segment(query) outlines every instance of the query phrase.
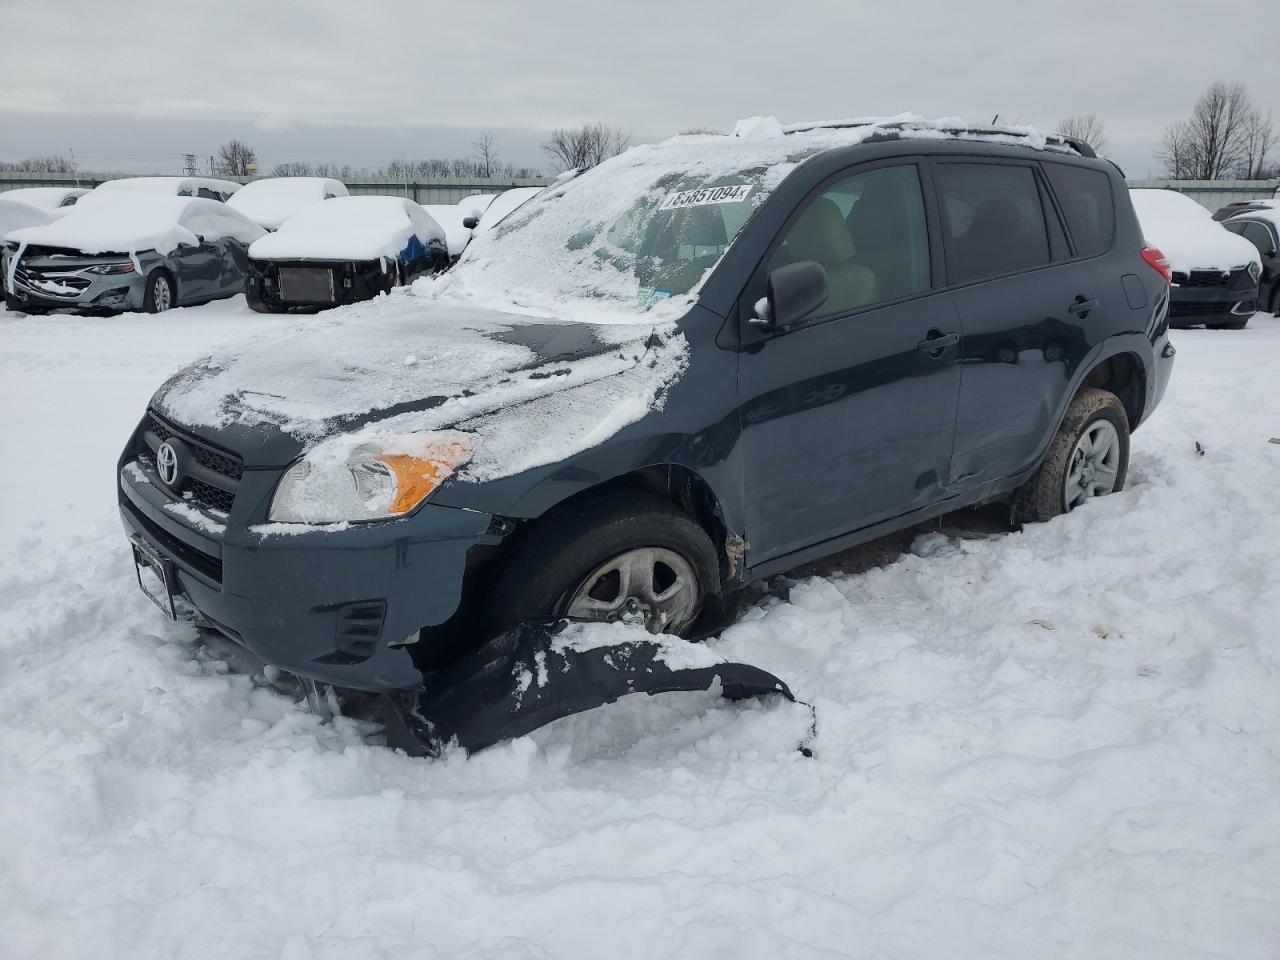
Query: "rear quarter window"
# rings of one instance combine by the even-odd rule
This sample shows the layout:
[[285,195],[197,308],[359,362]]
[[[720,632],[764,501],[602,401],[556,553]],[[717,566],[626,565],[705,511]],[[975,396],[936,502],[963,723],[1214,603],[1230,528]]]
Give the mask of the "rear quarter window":
[[1114,204],[1110,178],[1105,172],[1061,163],[1046,162],[1044,166],[1049,180],[1061,206],[1079,257],[1091,257],[1103,253],[1111,247],[1114,235]]

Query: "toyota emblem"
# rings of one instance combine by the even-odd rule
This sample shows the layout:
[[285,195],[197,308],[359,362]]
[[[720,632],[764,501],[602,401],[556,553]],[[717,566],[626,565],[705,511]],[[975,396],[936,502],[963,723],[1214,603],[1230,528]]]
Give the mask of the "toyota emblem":
[[166,441],[160,444],[157,450],[156,457],[157,468],[160,479],[167,486],[173,487],[178,479],[179,471],[179,464],[177,451],[171,443]]

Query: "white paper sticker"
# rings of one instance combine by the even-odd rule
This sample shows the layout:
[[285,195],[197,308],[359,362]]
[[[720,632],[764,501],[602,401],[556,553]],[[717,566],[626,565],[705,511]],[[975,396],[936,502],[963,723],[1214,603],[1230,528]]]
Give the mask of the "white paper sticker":
[[746,199],[752,188],[750,184],[733,185],[710,187],[668,195],[659,206],[658,210],[664,210],[697,206],[742,202]]

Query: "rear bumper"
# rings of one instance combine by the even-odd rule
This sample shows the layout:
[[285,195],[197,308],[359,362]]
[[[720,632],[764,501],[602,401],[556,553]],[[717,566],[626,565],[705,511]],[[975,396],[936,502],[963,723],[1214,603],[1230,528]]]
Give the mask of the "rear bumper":
[[497,542],[487,534],[490,518],[488,514],[428,504],[401,521],[288,532],[290,525],[259,525],[243,522],[268,502],[278,471],[246,471],[231,516],[191,521],[191,507],[169,496],[146,465],[130,459],[120,465],[118,490],[121,521],[129,538],[139,538],[172,564],[177,592],[200,620],[248,649],[262,661],[314,680],[362,690],[418,689],[423,679],[413,657],[419,629],[444,623],[458,607],[468,552],[476,544]]

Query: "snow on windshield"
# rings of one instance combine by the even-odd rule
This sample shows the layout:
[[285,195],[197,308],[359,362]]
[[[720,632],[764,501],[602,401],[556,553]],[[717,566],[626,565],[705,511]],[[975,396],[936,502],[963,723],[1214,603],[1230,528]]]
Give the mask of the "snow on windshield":
[[100,197],[93,203],[79,202],[63,217],[49,224],[12,231],[5,239],[22,244],[56,247],[75,250],[90,254],[109,253],[131,254],[151,249],[164,256],[182,244],[197,245],[202,237],[213,239],[230,237],[247,244],[262,235],[263,230],[219,201],[163,195],[132,195],[116,197]]
[[1215,270],[1227,272],[1253,262],[1261,263],[1256,248],[1245,239],[1231,233],[1212,219],[1211,214],[1193,199],[1171,190],[1157,189],[1136,189],[1129,192],[1146,241],[1157,247],[1168,258],[1172,271],[1184,273],[1194,270]]
[[[654,145],[637,146],[573,179],[554,184],[507,216],[492,232],[479,231],[458,268],[437,281],[416,283],[414,293],[554,316],[578,316],[605,323],[610,315],[631,318],[648,310],[655,320],[676,319],[688,309],[704,280],[757,209],[784,178],[804,160],[822,150],[855,143],[910,123],[910,136],[930,138],[973,136],[956,130],[964,124],[954,120],[931,123],[905,113],[892,118],[859,121],[856,127],[819,126],[790,133],[772,117],[740,122],[736,135],[685,135]],[[1026,127],[1014,131],[983,134],[983,139],[1004,139],[1026,146],[1046,146],[1046,139]]]
[[443,242],[444,234],[437,223],[416,204],[406,198],[377,196],[348,196],[315,203],[305,207],[281,225],[280,229],[254,243],[249,256],[259,259],[299,258],[333,260],[372,260],[382,257],[394,258],[404,250],[414,235],[426,245],[434,240]]
[[227,200],[227,204],[263,227],[273,230],[305,207],[329,197],[343,197],[349,194],[343,182],[331,178],[313,177],[284,177],[256,180],[244,186]]

